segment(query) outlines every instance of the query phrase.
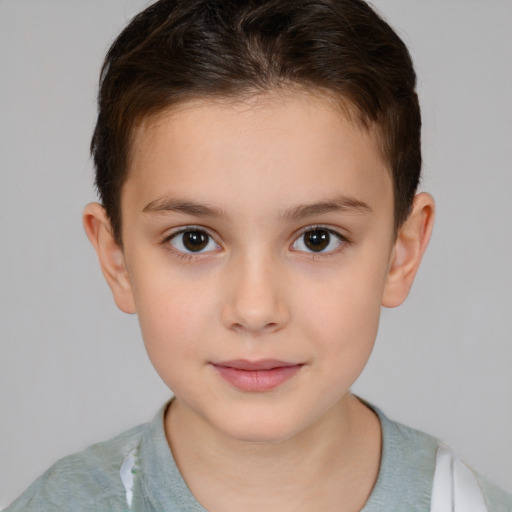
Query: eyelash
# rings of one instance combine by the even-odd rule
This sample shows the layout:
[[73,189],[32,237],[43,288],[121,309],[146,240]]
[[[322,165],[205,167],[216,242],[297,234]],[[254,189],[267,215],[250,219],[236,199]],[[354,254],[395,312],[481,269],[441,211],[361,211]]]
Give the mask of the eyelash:
[[[324,231],[338,240],[340,244],[337,248],[328,252],[302,251],[294,251],[303,253],[312,259],[327,258],[336,255],[345,249],[351,242],[347,237],[332,229],[321,225],[310,225],[303,229],[293,241],[292,246],[303,236],[307,233],[318,231]],[[195,258],[204,254],[207,254],[213,251],[184,252],[174,247],[170,242],[183,233],[194,231],[202,233],[217,244],[212,236],[203,227],[191,225],[192,226],[186,226],[171,234],[166,236],[162,239],[162,243],[178,257],[190,261]]]
[[307,233],[318,231],[323,231],[327,232],[330,236],[334,236],[338,241],[340,245],[333,250],[326,252],[304,251],[297,251],[302,252],[307,255],[307,257],[314,259],[327,258],[334,256],[338,254],[347,248],[347,246],[351,244],[351,242],[348,238],[337,231],[326,226],[320,225],[310,225],[303,229],[295,239],[292,245],[296,243],[299,239]]
[[[208,238],[216,243],[213,237],[202,227],[192,225],[186,226],[176,231],[171,234],[166,236],[162,239],[162,243],[168,250],[172,251],[174,255],[185,260],[190,261],[206,253],[203,252],[185,252],[178,249],[174,247],[171,243],[172,240],[176,238],[180,235],[184,233],[191,232],[197,232],[204,233]],[[206,251],[207,254],[212,251]]]

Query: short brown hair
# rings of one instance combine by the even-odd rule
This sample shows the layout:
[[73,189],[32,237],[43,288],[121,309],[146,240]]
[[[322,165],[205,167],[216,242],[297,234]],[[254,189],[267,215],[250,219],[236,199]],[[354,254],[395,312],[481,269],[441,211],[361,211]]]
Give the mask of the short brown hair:
[[421,116],[415,87],[416,77],[408,49],[391,27],[362,0],[159,0],[137,15],[115,40],[107,54],[101,73],[98,103],[98,118],[91,145],[96,171],[96,186],[111,223],[115,239],[121,244],[121,191],[127,175],[131,135],[137,123],[178,103],[198,98],[243,96],[290,85],[326,91],[350,105],[360,125],[368,129],[375,128],[393,179],[395,228],[399,227],[409,214],[420,176],[421,164]]

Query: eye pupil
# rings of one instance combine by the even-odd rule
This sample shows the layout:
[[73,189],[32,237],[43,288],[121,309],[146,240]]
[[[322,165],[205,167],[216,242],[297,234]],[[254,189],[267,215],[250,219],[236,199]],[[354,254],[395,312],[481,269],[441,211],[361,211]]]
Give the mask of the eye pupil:
[[313,230],[305,233],[305,244],[310,250],[318,252],[323,250],[329,245],[330,241],[330,235],[328,231],[324,230]]
[[183,243],[187,250],[195,252],[199,251],[203,249],[207,246],[208,242],[208,236],[204,232],[198,231],[188,231],[183,233]]

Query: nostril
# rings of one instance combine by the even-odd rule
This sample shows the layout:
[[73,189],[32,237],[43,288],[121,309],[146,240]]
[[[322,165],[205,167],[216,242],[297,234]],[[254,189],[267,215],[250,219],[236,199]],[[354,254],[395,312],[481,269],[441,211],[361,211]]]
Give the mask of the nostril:
[[280,323],[276,322],[271,322],[264,324],[261,323],[259,324],[248,322],[233,322],[230,327],[232,329],[240,333],[245,332],[261,333],[268,332],[272,332],[280,329]]

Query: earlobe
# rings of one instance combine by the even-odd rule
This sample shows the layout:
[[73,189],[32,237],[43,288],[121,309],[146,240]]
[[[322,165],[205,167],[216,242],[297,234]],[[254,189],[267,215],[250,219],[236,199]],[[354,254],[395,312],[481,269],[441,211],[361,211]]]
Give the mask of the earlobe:
[[123,250],[115,240],[112,233],[110,223],[104,208],[99,203],[91,203],[86,206],[83,216],[83,222],[84,228],[89,239],[96,251],[103,274],[112,292],[115,301],[117,305],[123,312],[130,313],[136,312],[131,285],[125,262]]
[[382,301],[382,305],[386,307],[395,307],[401,304],[406,298],[412,285],[413,281],[430,238],[433,226],[435,207],[433,197],[426,193],[421,193],[415,197],[411,214],[400,228],[394,245]]

